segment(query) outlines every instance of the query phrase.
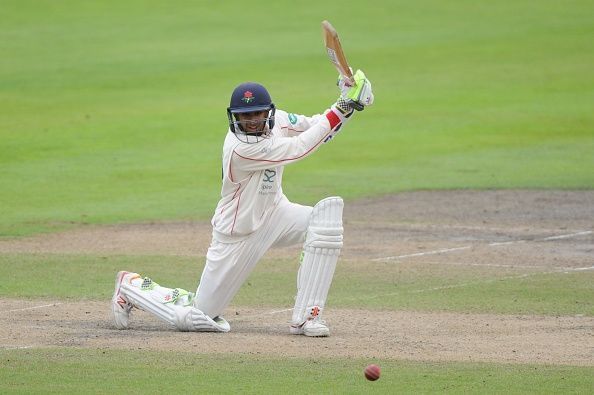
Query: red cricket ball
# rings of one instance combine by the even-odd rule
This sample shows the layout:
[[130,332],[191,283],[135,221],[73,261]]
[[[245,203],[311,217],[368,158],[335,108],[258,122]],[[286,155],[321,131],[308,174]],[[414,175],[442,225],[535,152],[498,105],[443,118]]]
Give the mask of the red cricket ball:
[[369,364],[364,370],[364,374],[367,380],[374,381],[378,379],[379,379],[381,370],[379,366],[374,364]]

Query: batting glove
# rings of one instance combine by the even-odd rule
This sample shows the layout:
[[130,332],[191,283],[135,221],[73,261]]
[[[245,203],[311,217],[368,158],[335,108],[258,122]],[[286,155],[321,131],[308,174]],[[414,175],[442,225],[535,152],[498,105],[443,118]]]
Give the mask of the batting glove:
[[340,76],[337,84],[341,92],[341,97],[342,97],[349,102],[350,107],[358,111],[362,111],[365,107],[373,104],[374,98],[371,82],[367,78],[362,70],[357,70],[353,77],[355,81],[355,85],[353,85],[347,80]]

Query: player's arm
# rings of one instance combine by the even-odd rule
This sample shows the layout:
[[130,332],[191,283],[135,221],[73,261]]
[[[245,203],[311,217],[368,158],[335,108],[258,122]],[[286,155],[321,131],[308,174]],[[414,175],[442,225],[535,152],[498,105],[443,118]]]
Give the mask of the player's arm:
[[326,111],[319,121],[306,130],[294,137],[274,136],[257,144],[238,144],[234,150],[231,161],[233,166],[237,166],[246,171],[252,171],[265,169],[275,166],[285,165],[296,162],[314,153],[323,143],[329,139],[341,128],[347,117],[344,113],[351,114],[353,110],[349,108],[341,109],[337,106],[341,105],[340,101]]
[[[340,75],[337,84],[341,93],[341,94],[337,102],[337,107],[342,110],[346,118],[350,118],[353,114],[353,110],[361,111],[366,107],[372,105],[374,101],[374,96],[372,90],[371,82],[366,77],[362,70],[358,70],[352,77],[355,82],[355,85],[348,83],[344,77]],[[339,127],[325,142],[330,141],[340,129]]]
[[352,115],[355,107],[354,102],[363,106],[371,105],[373,101],[373,94],[371,88],[371,84],[362,71],[358,70],[354,77],[357,85],[346,89],[341,87],[341,95],[335,104],[329,109],[314,123],[306,130],[293,137],[281,137],[275,136],[258,144],[241,144],[236,147],[232,156],[232,165],[236,165],[246,171],[261,170],[274,166],[285,165],[296,162],[312,154],[324,143],[333,138]]
[[309,129],[314,125],[326,118],[323,114],[318,114],[311,116],[293,113],[287,113],[278,109],[276,115],[276,120],[280,126],[280,134],[285,137],[295,137]]
[[[354,109],[361,110],[372,104],[374,99],[370,82],[360,69],[353,76],[356,86],[350,85],[340,74],[337,84],[343,100],[347,102],[348,107]],[[310,117],[304,115],[277,111],[277,117],[283,117],[281,131],[284,136],[292,137],[300,134],[307,130],[324,118],[324,114],[317,114]]]

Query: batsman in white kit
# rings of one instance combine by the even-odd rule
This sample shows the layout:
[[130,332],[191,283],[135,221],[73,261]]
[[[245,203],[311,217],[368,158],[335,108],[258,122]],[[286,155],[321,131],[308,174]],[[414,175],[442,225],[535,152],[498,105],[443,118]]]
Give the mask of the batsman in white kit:
[[233,92],[227,112],[229,127],[224,143],[222,156],[223,168],[221,196],[212,219],[212,240],[206,256],[206,263],[195,295],[183,289],[162,287],[151,279],[132,272],[121,271],[116,275],[115,290],[111,305],[115,326],[120,329],[128,328],[131,311],[136,308],[149,312],[182,331],[228,332],[231,326],[221,315],[257,263],[269,248],[304,243],[297,279],[297,290],[290,328],[292,334],[317,337],[329,335],[329,328],[321,318],[343,242],[342,214],[344,201],[339,197],[327,197],[311,207],[289,202],[282,189],[283,166],[300,161],[317,151],[322,144],[329,142],[352,116],[355,108],[360,109],[373,103],[372,85],[361,70],[355,72],[355,85],[339,78],[340,98],[323,113],[310,117],[289,113],[276,109],[267,90],[261,84],[250,82],[237,86]]

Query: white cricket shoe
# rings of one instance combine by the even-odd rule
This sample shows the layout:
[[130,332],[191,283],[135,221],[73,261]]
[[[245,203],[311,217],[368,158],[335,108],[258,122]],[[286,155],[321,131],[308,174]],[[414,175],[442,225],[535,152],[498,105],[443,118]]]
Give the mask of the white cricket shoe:
[[114,322],[117,329],[127,329],[128,327],[130,313],[133,306],[120,292],[120,288],[123,281],[130,281],[130,277],[135,276],[139,276],[135,273],[131,273],[126,271],[121,271],[117,273],[115,281],[115,290],[112,299],[111,306]]
[[314,317],[305,321],[302,325],[291,325],[290,329],[290,333],[296,335],[304,335],[310,337],[327,337],[330,333],[329,328],[325,324],[325,322],[318,317]]

